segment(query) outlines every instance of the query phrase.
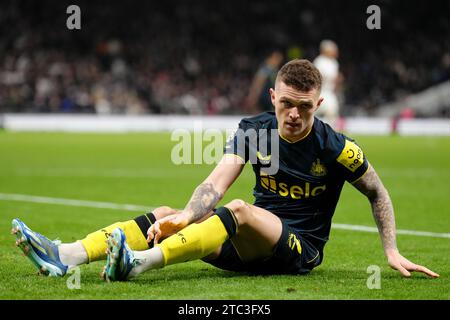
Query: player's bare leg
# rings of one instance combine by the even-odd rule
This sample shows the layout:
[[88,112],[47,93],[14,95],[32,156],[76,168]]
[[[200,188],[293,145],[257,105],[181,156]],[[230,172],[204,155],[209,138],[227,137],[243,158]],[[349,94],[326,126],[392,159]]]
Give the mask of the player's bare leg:
[[[123,281],[151,269],[161,268],[168,265],[199,259],[207,257],[211,259],[225,241],[230,238],[236,245],[238,252],[242,254],[242,260],[247,261],[271,256],[273,249],[281,237],[282,224],[279,218],[265,210],[248,204],[241,200],[234,200],[225,207],[218,208],[216,214],[200,223],[194,223],[185,228],[180,230],[163,241],[156,247],[143,251],[134,251],[129,248],[126,237],[120,228],[114,230],[108,241],[109,251],[107,262],[104,268],[104,278],[109,281]],[[169,225],[176,225],[170,222],[174,218],[169,218]]]
[[[242,200],[236,199],[225,205],[225,207],[233,211],[238,223],[238,228],[237,232],[231,239],[231,240],[241,259],[245,262],[251,261],[257,259],[269,257],[272,253],[274,248],[281,236],[282,230],[282,224],[280,219],[269,211],[247,203]],[[207,261],[215,259],[221,254],[221,246],[212,254],[207,256],[202,260]]]

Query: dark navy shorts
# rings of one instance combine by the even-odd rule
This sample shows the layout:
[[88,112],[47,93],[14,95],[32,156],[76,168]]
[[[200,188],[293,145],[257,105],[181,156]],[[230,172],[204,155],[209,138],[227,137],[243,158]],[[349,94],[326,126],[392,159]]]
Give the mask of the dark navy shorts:
[[312,269],[320,264],[322,260],[321,253],[295,229],[289,226],[282,220],[282,233],[280,238],[274,249],[273,253],[270,257],[249,262],[243,262],[240,258],[230,239],[223,244],[220,256],[214,260],[206,262],[221,269],[238,272],[248,272],[258,274],[304,274],[309,273]]

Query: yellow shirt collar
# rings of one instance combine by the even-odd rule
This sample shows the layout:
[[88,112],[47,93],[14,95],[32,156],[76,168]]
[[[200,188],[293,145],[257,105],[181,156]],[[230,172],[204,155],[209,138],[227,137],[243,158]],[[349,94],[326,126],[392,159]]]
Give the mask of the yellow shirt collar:
[[307,137],[308,137],[312,130],[313,126],[311,126],[311,127],[306,134],[306,135],[294,141],[292,141],[282,135],[279,127],[278,126],[278,131],[280,138],[289,143],[293,144],[305,139]]

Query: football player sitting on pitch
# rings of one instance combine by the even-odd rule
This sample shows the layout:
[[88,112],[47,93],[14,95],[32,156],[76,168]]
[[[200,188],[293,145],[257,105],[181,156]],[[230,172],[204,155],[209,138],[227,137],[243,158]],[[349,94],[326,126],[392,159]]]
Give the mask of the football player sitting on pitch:
[[[184,210],[178,212],[166,207],[160,208],[160,214],[149,214],[130,221],[116,224],[91,234],[79,242],[58,246],[43,236],[30,230],[18,219],[13,220],[13,232],[17,235],[19,245],[45,274],[64,275],[68,266],[108,258],[103,273],[104,278],[111,281],[126,280],[148,270],[200,258],[221,269],[259,273],[281,273],[302,274],[307,273],[323,261],[323,250],[329,236],[332,217],[345,181],[349,182],[369,199],[389,265],[408,278],[411,271],[420,271],[434,278],[439,275],[424,267],[413,263],[401,255],[397,248],[393,207],[387,191],[357,144],[343,134],[337,133],[313,115],[320,106],[321,74],[308,60],[293,60],[284,65],[278,73],[275,86],[270,92],[275,111],[242,120],[233,139],[228,141],[224,156],[204,182],[197,187]],[[256,176],[254,191],[255,201],[253,205],[240,200],[234,200],[222,207],[214,209],[240,173],[248,159],[258,159],[251,163]],[[263,154],[263,150],[273,150],[260,146],[261,140],[246,139],[246,132],[265,130],[266,144],[273,136],[278,143],[277,153]],[[273,161],[278,161],[278,171],[269,173],[266,166]],[[149,250],[147,241],[156,244]]]

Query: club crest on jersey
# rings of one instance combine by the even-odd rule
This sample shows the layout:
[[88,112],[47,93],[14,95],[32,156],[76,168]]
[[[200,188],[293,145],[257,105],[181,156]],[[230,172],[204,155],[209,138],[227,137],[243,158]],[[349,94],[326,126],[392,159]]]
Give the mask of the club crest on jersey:
[[315,159],[317,160],[313,162],[310,171],[310,173],[315,176],[324,176],[327,174],[327,170],[323,163],[320,162],[320,159]]
[[258,151],[256,155],[257,155],[257,157],[262,165],[268,165],[270,163],[271,155],[264,156],[263,157],[259,151]]

